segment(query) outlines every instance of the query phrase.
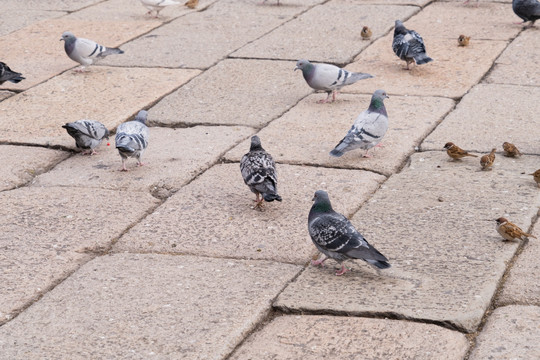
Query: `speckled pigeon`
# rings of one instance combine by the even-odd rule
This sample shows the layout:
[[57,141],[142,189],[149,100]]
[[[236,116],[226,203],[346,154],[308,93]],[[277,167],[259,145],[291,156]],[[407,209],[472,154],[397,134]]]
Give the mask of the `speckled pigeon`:
[[[336,260],[339,264],[348,259],[361,259],[379,269],[385,269],[391,266],[388,262],[388,259],[372,246],[367,241],[355,228],[347,218],[341,214],[333,211],[327,192],[321,190],[316,191],[313,199],[314,203],[309,213],[308,222],[308,227],[309,233],[313,242],[316,247],[323,255],[319,260],[312,260],[311,264],[315,266],[323,264],[329,258]],[[343,264],[341,268],[335,275],[342,275],[349,270]]]
[[25,78],[21,76],[23,74],[16,72],[12,71],[9,67],[9,66],[2,62],[0,62],[0,85],[7,81],[14,83],[17,83],[25,79]]
[[86,149],[90,149],[82,152],[83,155],[88,154],[93,155],[98,153],[94,149],[102,142],[103,138],[109,138],[109,131],[103,124],[97,121],[83,119],[75,122],[67,123],[61,127],[66,129],[69,135],[75,139],[77,148]]
[[261,207],[263,200],[269,202],[276,200],[282,202],[282,197],[278,195],[277,186],[277,173],[275,163],[271,155],[262,148],[260,138],[256,135],[251,138],[251,143],[249,152],[242,157],[240,164],[241,173],[244,181],[251,191],[256,194],[256,207]]
[[534,25],[536,20],[540,19],[540,2],[537,0],[512,0],[512,8],[515,14],[523,20],[523,23],[531,21],[530,26]]
[[118,48],[109,48],[98,44],[94,41],[82,38],[78,38],[72,33],[67,31],[62,34],[60,41],[64,40],[64,49],[69,58],[83,65],[76,71],[84,71],[85,66],[91,65],[96,60],[112,54],[123,54],[124,52]]
[[156,11],[156,16],[154,17],[158,18],[159,14],[159,12],[163,9],[168,6],[174,5],[178,5],[181,3],[176,1],[170,0],[140,0],[143,6],[145,6],[148,10],[149,8],[148,14],[152,14],[152,11]]
[[302,73],[305,80],[310,87],[316,90],[322,90],[328,93],[327,99],[318,101],[318,103],[325,103],[329,101],[331,94],[332,96],[332,101],[335,101],[337,91],[346,85],[350,85],[362,79],[372,78],[372,75],[365,73],[360,73],[350,72],[334,65],[322,63],[313,64],[306,60],[302,59],[297,61],[295,71],[299,69],[302,70]]
[[377,90],[372,96],[368,109],[363,112],[358,116],[353,125],[346,135],[336,147],[330,153],[331,156],[340,157],[346,152],[356,149],[360,149],[367,150],[363,157],[370,157],[368,153],[371,148],[378,146],[383,137],[387,131],[388,127],[388,119],[383,100],[389,97],[384,90]]
[[117,129],[115,140],[116,146],[122,159],[122,167],[121,171],[128,171],[126,164],[127,158],[132,157],[136,157],[138,162],[138,166],[142,166],[144,165],[141,161],[141,156],[148,145],[149,135],[149,131],[146,125],[147,111],[141,110],[133,121],[129,121],[121,124]]
[[418,65],[425,64],[434,60],[427,56],[425,46],[422,38],[416,31],[406,29],[402,22],[399,20],[395,20],[395,27],[392,48],[394,52],[398,57],[406,62],[408,71],[409,67],[409,64],[414,61]]

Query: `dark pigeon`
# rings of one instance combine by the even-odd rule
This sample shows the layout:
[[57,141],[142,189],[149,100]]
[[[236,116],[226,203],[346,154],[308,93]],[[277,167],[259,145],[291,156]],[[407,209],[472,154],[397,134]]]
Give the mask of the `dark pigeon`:
[[122,167],[121,171],[129,171],[126,167],[126,162],[129,157],[135,157],[138,162],[138,166],[144,165],[141,161],[142,154],[148,145],[149,135],[149,131],[146,125],[147,111],[141,110],[133,121],[123,123],[118,127],[115,139],[116,146],[122,159]]
[[0,85],[7,81],[14,83],[17,83],[25,79],[25,78],[21,76],[23,74],[16,72],[12,71],[5,63],[1,62],[0,63]]
[[88,154],[93,155],[98,153],[94,149],[102,142],[103,138],[109,138],[109,131],[102,123],[92,120],[80,120],[71,123],[67,123],[61,127],[66,129],[69,135],[75,139],[77,148],[86,149],[90,149],[90,151],[85,151],[81,154]]
[[416,31],[406,29],[402,22],[396,19],[392,48],[396,55],[407,63],[407,69],[409,69],[409,64],[414,62],[418,65],[425,64],[434,60],[427,56],[425,46],[422,38]]
[[277,186],[277,175],[275,163],[271,155],[262,148],[260,139],[256,135],[251,138],[251,143],[249,152],[242,157],[240,164],[240,168],[243,179],[245,183],[256,196],[256,207],[261,207],[263,200],[269,202],[276,200],[282,202],[282,197],[278,195]]
[[[339,213],[335,212],[332,208],[327,192],[320,190],[315,192],[314,199],[314,203],[310,211],[308,219],[308,227],[309,233],[313,242],[316,247],[325,257],[316,261],[312,261],[312,265],[316,266],[322,264],[329,258],[336,260],[339,264],[348,259],[361,259],[379,269],[385,269],[391,266],[388,262],[388,259],[367,242],[346,217]],[[336,275],[341,275],[349,270],[343,265]]]
[[523,23],[530,21],[531,22],[530,26],[534,25],[536,20],[540,19],[540,2],[537,0],[512,0],[512,8],[515,14],[523,20]]

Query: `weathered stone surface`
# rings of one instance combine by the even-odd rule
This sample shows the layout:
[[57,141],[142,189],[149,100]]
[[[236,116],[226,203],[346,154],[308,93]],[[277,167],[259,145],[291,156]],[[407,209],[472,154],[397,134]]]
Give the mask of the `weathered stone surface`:
[[119,358],[146,359],[150,358],[223,359],[268,312],[272,300],[285,284],[299,272],[302,267],[278,263],[163,255],[117,254],[98,258],[86,264],[69,278],[14,320],[0,328],[0,345],[3,357],[11,359],[32,359],[55,358],[71,359],[88,358]]
[[[397,171],[418,144],[454,106],[454,102],[449,99],[430,97],[412,97],[392,96],[384,102],[389,116],[389,130],[382,141],[384,147],[369,151],[375,155],[371,158],[363,158],[365,151],[359,149],[347,153],[339,158],[331,157],[329,153],[347,133],[357,116],[369,106],[371,95],[363,95],[339,94],[335,104],[317,104],[316,101],[327,96],[318,94],[304,99],[290,111],[264,128],[259,134],[264,143],[270,148],[280,149],[271,154],[277,161],[295,164],[309,164],[345,168],[356,168],[372,170],[389,175]],[[238,161],[249,147],[249,138],[225,155],[228,160]]]
[[[0,276],[0,323],[10,319],[12,315],[35,299],[69,274],[88,258],[86,253],[104,250],[129,226],[138,219],[149,209],[157,204],[157,200],[144,193],[101,190],[97,193],[94,189],[50,187],[45,189],[31,188],[23,188],[0,193],[0,201],[3,205],[0,209],[0,240],[2,272]],[[5,346],[0,346],[4,357]]]
[[540,63],[540,40],[536,29],[530,29],[522,32],[507,48],[496,61],[493,69],[485,81],[488,83],[503,83],[508,84],[531,85],[536,86],[540,85],[540,75],[538,71]]
[[[102,0],[24,0],[24,8],[30,10],[60,11],[75,11],[95,4],[104,1]],[[2,5],[4,9],[14,10],[22,8],[20,0],[2,0]]]
[[[473,6],[463,6],[463,1],[447,2],[435,2],[424,8],[421,12],[404,23],[407,28],[415,30],[425,39],[439,38],[450,39],[454,41],[446,41],[447,46],[456,56],[466,56],[467,53],[456,53],[457,39],[461,34],[471,37],[469,48],[476,45],[477,39],[488,40],[512,40],[521,30],[521,26],[513,24],[509,20],[515,16],[511,6],[506,3],[488,2],[479,2],[472,0]],[[428,55],[430,50],[427,44]]]
[[290,0],[286,6],[261,6],[259,1],[243,0],[241,1],[219,1],[209,7],[206,11],[190,14],[161,27],[121,47],[131,56],[117,57],[110,57],[103,62],[106,64],[128,66],[145,66],[152,67],[157,66],[170,67],[207,68],[213,65],[224,57],[247,43],[256,39],[315,4],[323,0]]
[[[497,300],[497,305],[502,306],[512,304],[533,305],[540,306],[540,285],[537,280],[540,274],[540,265],[538,261],[540,254],[540,245],[537,239],[531,238],[511,268],[507,278]],[[537,224],[532,234],[540,239],[540,232]],[[527,226],[522,230],[527,231]]]
[[427,53],[434,61],[421,66],[411,65],[411,70],[405,70],[405,62],[399,59],[391,49],[393,31],[387,36],[376,41],[359,55],[352,64],[347,66],[347,70],[365,72],[377,76],[369,81],[361,81],[342,89],[346,92],[372,93],[374,89],[383,88],[390,94],[434,96],[460,98],[485,75],[491,67],[493,62],[506,46],[506,41],[498,41],[476,40],[470,47],[458,47],[457,38],[452,40],[445,38],[431,37],[430,33],[422,34],[426,45]]
[[498,159],[493,171],[480,171],[478,161],[449,162],[443,151],[416,154],[412,155],[410,166],[387,180],[382,187],[355,215],[351,221],[373,246],[389,258],[392,267],[378,275],[363,262],[353,262],[353,272],[337,278],[332,269],[310,267],[285,289],[275,304],[282,309],[343,312],[349,314],[391,313],[401,317],[441,322],[469,332],[475,330],[489,305],[508,262],[517,249],[517,243],[505,242],[496,231],[494,219],[504,216],[526,228],[536,214],[540,201],[537,190],[520,174],[524,165],[532,165],[536,160],[526,156],[518,163],[508,158]]
[[257,60],[224,60],[162,100],[149,110],[149,118],[153,123],[169,125],[182,124],[202,124],[241,125],[260,127],[266,124],[292,107],[302,98],[309,94],[313,90],[296,77],[293,71],[296,62]]
[[14,92],[6,91],[1,91],[0,89],[0,101],[1,101],[10,97],[14,95],[16,94]]
[[[312,61],[323,61],[341,64],[351,62],[356,55],[372,42],[361,39],[360,32],[363,25],[368,25],[373,31],[372,39],[376,39],[387,33],[393,25],[395,19],[409,17],[419,10],[417,6],[387,5],[367,5],[351,0],[333,0],[321,6],[316,6],[302,14],[298,17],[232,54],[233,56],[257,58],[300,59],[307,58]],[[305,46],[309,43],[309,47]]]
[[310,360],[329,359],[439,359],[463,359],[468,349],[468,341],[463,334],[433,325],[391,320],[326,316],[282,316],[275,319],[261,330],[250,337],[232,356],[230,360],[251,359],[269,360],[274,359],[289,360],[300,359]]
[[61,151],[35,147],[0,145],[0,164],[2,164],[2,172],[0,172],[0,191],[14,188],[22,185],[28,182],[33,178],[68,157],[69,153]]
[[114,139],[110,140],[111,146],[107,147],[102,146],[99,154],[95,156],[88,156],[76,155],[59,165],[53,170],[37,178],[35,186],[79,186],[99,188],[144,191],[151,191],[156,197],[167,197],[212,164],[217,161],[222,153],[244,138],[252,134],[253,129],[244,127],[199,127],[185,129],[150,128],[150,143],[142,158],[145,166],[137,168],[135,160],[128,160],[128,169],[133,170],[128,173],[118,171],[121,167],[121,159],[114,145]]
[[[74,141],[60,125],[85,118],[97,120],[103,123],[108,129],[112,129],[131,116],[199,73],[197,70],[134,68],[99,67],[94,67],[87,73],[77,73],[70,71],[29,90],[0,102],[0,141],[5,141],[43,144],[47,145],[54,144],[70,147],[74,146]],[[155,86],[147,86],[151,82]]]
[[[56,11],[51,11],[30,9],[21,7],[20,0],[17,0],[18,8],[6,9],[3,1],[2,4],[2,11],[0,14],[0,24],[2,24],[0,31],[0,36],[3,36],[40,21],[61,16],[68,14],[66,12]],[[3,52],[2,57],[4,58],[5,54]]]
[[506,306],[495,310],[488,319],[486,325],[480,334],[477,339],[477,344],[470,357],[471,360],[495,359],[506,359],[510,360],[519,359],[536,359],[540,358],[540,343],[537,341],[540,336],[540,328],[538,324],[540,320],[540,308],[533,306]]
[[484,84],[479,84],[472,89],[461,101],[453,112],[449,114],[435,130],[421,145],[423,150],[442,149],[446,142],[451,141],[464,149],[483,152],[489,152],[494,146],[502,153],[502,144],[506,141],[513,143],[524,153],[540,154],[540,145],[537,138],[529,135],[532,129],[538,129],[540,125],[537,108],[537,100],[540,96],[540,87],[521,87],[512,85]]
[[[207,256],[273,260],[282,262],[305,264],[316,251],[307,233],[307,218],[314,192],[319,189],[328,189],[336,211],[349,215],[375,190],[384,177],[376,174],[362,171],[301,167],[278,164],[278,190],[284,201],[265,204],[265,210],[261,212],[252,208],[255,196],[243,182],[238,163],[213,166],[201,176],[172,196],[166,203],[123,236],[114,247],[115,251],[203,254]],[[272,148],[267,146],[267,151],[272,152]]]

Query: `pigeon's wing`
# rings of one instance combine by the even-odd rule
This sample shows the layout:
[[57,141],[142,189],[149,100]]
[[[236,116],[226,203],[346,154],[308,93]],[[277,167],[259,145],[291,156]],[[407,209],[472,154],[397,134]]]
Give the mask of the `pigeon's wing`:
[[409,51],[412,57],[419,54],[425,53],[426,51],[424,42],[422,38],[416,31],[410,29],[409,34],[405,36],[406,39],[409,35],[411,37],[409,41]]
[[[277,173],[275,168],[275,164],[272,157],[264,151],[256,151],[254,152],[250,152],[244,155],[241,161],[241,173],[246,184],[255,188],[259,185],[263,184],[266,180],[270,180],[275,185],[277,182]],[[264,192],[263,190],[258,192]]]
[[399,34],[394,37],[392,45],[392,48],[395,54],[402,59],[403,59],[408,56],[407,55],[409,51],[409,42],[405,39],[405,35]]
[[101,123],[97,121],[91,120],[80,120],[70,124],[74,128],[81,133],[94,139],[99,140],[103,139],[104,137],[108,137],[109,133],[106,127]]
[[338,82],[342,79],[344,75],[343,70],[334,65],[321,63],[319,64],[315,64],[315,71],[313,77],[309,83],[312,88],[319,90],[331,90],[337,86]]
[[120,125],[117,130],[117,133],[115,139],[116,145],[117,147],[121,146],[132,149],[135,151],[140,150],[144,150],[148,145],[149,136],[148,135],[148,130],[147,126],[137,121],[130,121]]
[[322,248],[328,251],[333,252],[343,253],[342,250],[352,242],[353,247],[358,245],[358,240],[355,241],[354,236],[356,231],[352,225],[346,217],[336,212],[317,214],[309,223],[309,232],[313,241]]
[[99,53],[103,51],[104,47],[91,40],[82,38],[77,38],[76,43],[75,41],[74,55],[84,58],[96,57]]

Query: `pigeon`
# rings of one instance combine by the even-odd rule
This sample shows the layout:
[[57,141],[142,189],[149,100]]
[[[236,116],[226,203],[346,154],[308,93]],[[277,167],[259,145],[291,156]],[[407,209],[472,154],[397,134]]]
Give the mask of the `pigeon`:
[[413,61],[418,65],[425,64],[434,60],[427,56],[425,46],[422,38],[416,31],[406,29],[402,22],[400,20],[396,20],[393,40],[392,44],[392,48],[394,52],[398,57],[406,62],[408,71],[409,65]]
[[88,151],[86,150],[81,153],[84,155],[88,154],[93,155],[98,154],[94,149],[102,143],[103,138],[109,138],[109,131],[103,124],[97,121],[83,119],[75,122],[67,123],[61,127],[66,129],[69,135],[75,139],[77,148],[86,149],[91,149]]
[[115,139],[116,146],[122,159],[122,167],[121,171],[129,171],[126,167],[126,161],[128,157],[136,157],[138,162],[138,166],[142,166],[144,165],[141,161],[141,156],[148,145],[149,133],[148,128],[146,125],[147,111],[141,110],[133,121],[129,121],[122,124],[118,127]]
[[342,156],[344,153],[359,148],[367,151],[363,157],[370,157],[368,153],[370,149],[376,146],[380,146],[380,142],[387,131],[388,127],[388,119],[383,100],[389,97],[384,90],[376,90],[372,96],[368,109],[363,112],[358,116],[353,125],[346,135],[334,149],[330,153],[331,156],[338,157]]
[[2,62],[0,62],[0,85],[7,81],[14,83],[17,83],[25,79],[25,78],[21,76],[23,74],[16,72],[12,71],[9,67],[9,66]]
[[327,99],[318,101],[318,103],[325,103],[329,101],[331,94],[332,96],[332,101],[335,101],[337,91],[343,87],[354,83],[363,79],[372,78],[373,76],[369,74],[349,72],[334,65],[322,63],[314,64],[311,63],[307,60],[302,59],[297,61],[295,71],[299,69],[302,70],[303,76],[308,85],[313,89],[326,91],[328,94]]
[[159,18],[159,12],[164,8],[168,6],[174,5],[178,5],[181,3],[176,1],[170,0],[140,0],[144,7],[145,6],[149,10],[147,14],[152,14],[153,11],[156,11],[156,14],[155,18]]
[[[333,210],[327,192],[321,190],[316,191],[313,199],[314,203],[309,213],[308,220],[308,227],[309,233],[313,242],[316,247],[323,255],[319,260],[312,260],[312,266],[322,265],[329,258],[336,260],[339,264],[348,259],[361,259],[379,269],[385,269],[391,266],[388,262],[387,258],[367,242],[367,241],[355,228],[345,216]],[[339,276],[349,271],[343,264],[341,269],[335,274]]]
[[256,135],[251,138],[251,143],[249,152],[242,157],[240,164],[240,168],[243,179],[245,183],[256,196],[256,208],[261,208],[263,200],[271,203],[273,200],[283,201],[277,190],[277,175],[275,163],[271,155],[262,148],[260,138]]
[[108,48],[98,44],[94,41],[82,38],[78,38],[72,33],[67,31],[62,34],[60,41],[64,40],[64,48],[66,53],[70,59],[81,64],[81,68],[75,71],[81,72],[84,71],[85,67],[92,64],[96,60],[112,54],[122,54],[125,52],[118,48]]
[[522,24],[529,21],[532,23],[528,26],[533,26],[536,20],[540,19],[540,2],[537,0],[512,0],[512,8],[515,14],[523,20]]

